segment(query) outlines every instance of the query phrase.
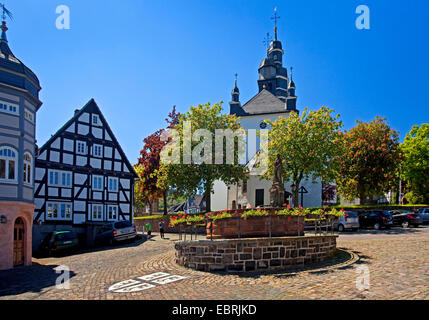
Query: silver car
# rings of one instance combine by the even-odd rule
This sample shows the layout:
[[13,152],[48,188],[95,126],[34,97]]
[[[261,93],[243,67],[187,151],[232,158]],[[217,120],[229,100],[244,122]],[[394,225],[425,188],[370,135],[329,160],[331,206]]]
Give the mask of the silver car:
[[429,208],[421,208],[423,209],[419,209],[418,212],[422,218],[423,219],[423,223],[429,223]]
[[358,214],[356,212],[350,211],[346,211],[343,217],[342,217],[337,221],[334,224],[334,228],[340,232],[342,232],[346,230],[351,230],[355,231],[359,229],[360,227]]

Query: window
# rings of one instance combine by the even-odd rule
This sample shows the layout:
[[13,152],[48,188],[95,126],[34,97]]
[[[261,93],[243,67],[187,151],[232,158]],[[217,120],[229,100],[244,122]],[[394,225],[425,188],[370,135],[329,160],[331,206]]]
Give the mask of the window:
[[46,219],[49,220],[72,220],[72,207],[71,203],[49,202],[47,202],[46,211]]
[[24,183],[28,184],[32,184],[32,159],[31,154],[27,152],[27,153],[24,154],[24,158],[23,175],[23,179]]
[[102,157],[102,152],[103,148],[102,145],[94,144],[93,147],[93,156],[100,157]]
[[62,172],[61,175],[62,179],[61,180],[61,185],[67,187],[71,187],[71,173],[67,172]]
[[118,178],[113,178],[109,177],[108,180],[108,191],[113,192],[118,192]]
[[86,142],[78,141],[77,140],[77,145],[76,150],[78,154],[87,154],[87,149]]
[[103,191],[103,176],[93,176],[93,182],[92,189],[98,191]]
[[11,114],[15,115],[19,115],[19,106],[14,104],[8,103],[1,101],[0,102],[0,112],[8,113]]
[[111,221],[116,221],[118,217],[118,206],[110,205],[106,208],[108,208],[108,220]]
[[99,205],[93,204],[92,207],[92,220],[95,221],[99,221],[103,220],[103,205]]
[[49,179],[48,184],[49,186],[66,187],[72,187],[72,173],[70,172],[53,170],[49,170]]
[[92,125],[97,126],[101,126],[101,123],[98,115],[94,114],[92,116]]
[[17,179],[17,154],[16,150],[13,149],[8,147],[0,147],[0,181],[16,181]]
[[24,117],[31,122],[34,123],[34,114],[26,109],[24,111]]

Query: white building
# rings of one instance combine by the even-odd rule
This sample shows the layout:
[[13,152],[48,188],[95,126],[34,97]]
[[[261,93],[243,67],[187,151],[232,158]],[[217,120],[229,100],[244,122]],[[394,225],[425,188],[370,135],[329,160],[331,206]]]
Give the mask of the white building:
[[[239,91],[236,80],[232,95],[232,100],[230,104],[230,113],[239,116],[241,125],[245,130],[249,130],[246,143],[246,157],[247,165],[251,174],[250,178],[246,184],[231,185],[227,186],[221,181],[215,181],[211,207],[215,211],[253,206],[268,206],[270,202],[269,190],[272,186],[272,181],[262,179],[257,175],[252,175],[257,159],[256,155],[260,147],[260,139],[257,134],[257,130],[268,130],[265,119],[275,120],[281,116],[287,118],[291,112],[298,112],[296,108],[297,97],[295,93],[295,85],[292,79],[292,71],[289,80],[287,70],[283,65],[283,51],[281,42],[277,40],[277,28],[275,28],[275,40],[271,42],[270,47],[267,51],[267,57],[263,59],[258,70],[259,74],[258,84],[259,92],[255,96],[242,106],[239,100]],[[310,179],[301,183],[304,192],[299,197],[299,204],[305,207],[320,207],[322,203],[322,183],[318,179],[314,184]],[[285,202],[292,204],[291,193],[291,182],[286,182],[285,187],[286,191]]]

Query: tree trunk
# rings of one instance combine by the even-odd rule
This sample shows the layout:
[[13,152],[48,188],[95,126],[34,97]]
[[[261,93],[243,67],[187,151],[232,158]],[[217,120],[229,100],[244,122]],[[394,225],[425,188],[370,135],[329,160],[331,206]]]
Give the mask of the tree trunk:
[[364,205],[366,201],[365,191],[362,188],[359,193],[360,205]]
[[163,199],[164,207],[163,214],[166,215],[167,215],[168,211],[167,210],[167,191],[164,191],[163,194]]
[[293,204],[294,208],[298,207],[299,205],[299,192],[300,182],[294,182],[295,186],[292,191],[293,193]]
[[211,212],[211,196],[212,182],[209,181],[205,183],[205,192],[206,210],[207,212]]
[[153,212],[153,200],[148,200],[149,207],[148,205],[149,209],[149,214],[152,214]]

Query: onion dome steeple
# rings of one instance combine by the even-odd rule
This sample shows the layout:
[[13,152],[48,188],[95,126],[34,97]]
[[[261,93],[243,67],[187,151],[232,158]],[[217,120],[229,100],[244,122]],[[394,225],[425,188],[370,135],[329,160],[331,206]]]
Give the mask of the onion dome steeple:
[[19,89],[20,91],[24,90],[24,92],[40,106],[42,104],[39,99],[39,91],[41,90],[39,81],[36,75],[18,59],[14,55],[9,47],[6,33],[9,29],[6,25],[6,15],[12,17],[11,13],[2,4],[0,8],[3,12],[2,23],[0,27],[1,31],[0,44],[0,85]]
[[293,79],[293,67],[291,67],[290,77],[290,81],[288,87],[287,107],[288,110],[296,110],[296,107],[297,97],[295,94],[296,87],[294,82]]
[[240,93],[237,84],[237,79],[238,75],[236,72],[235,77],[235,85],[233,89],[231,94],[232,98],[231,102],[229,103],[230,107],[230,114],[240,114],[242,111],[241,104],[239,100],[239,97]]

